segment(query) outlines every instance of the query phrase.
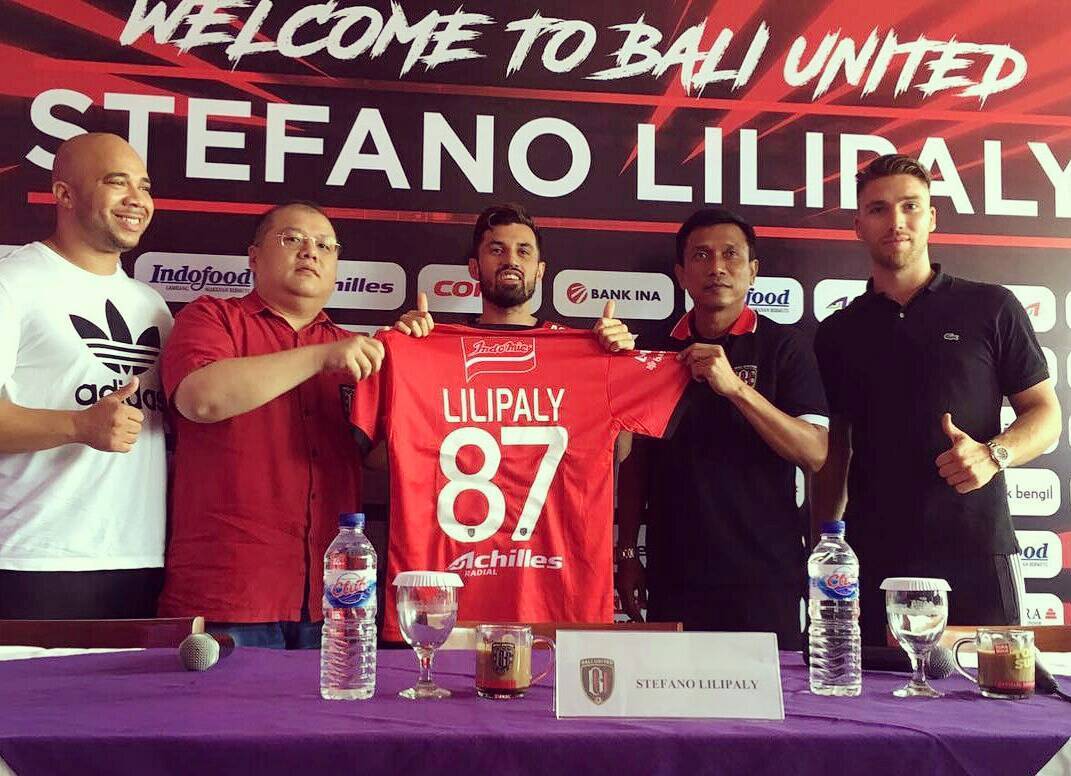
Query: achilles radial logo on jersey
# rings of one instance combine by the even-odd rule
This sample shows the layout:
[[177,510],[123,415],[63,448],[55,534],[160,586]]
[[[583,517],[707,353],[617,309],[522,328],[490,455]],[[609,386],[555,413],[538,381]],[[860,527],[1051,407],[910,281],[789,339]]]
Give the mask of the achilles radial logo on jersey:
[[461,337],[466,381],[470,381],[479,374],[527,373],[536,368],[536,346],[534,338],[505,337]]
[[493,548],[488,554],[475,551],[469,551],[455,558],[447,567],[448,571],[459,572],[464,576],[497,576],[499,569],[509,568],[560,570],[565,566],[563,556],[549,556],[538,554],[527,548],[515,549],[503,552]]

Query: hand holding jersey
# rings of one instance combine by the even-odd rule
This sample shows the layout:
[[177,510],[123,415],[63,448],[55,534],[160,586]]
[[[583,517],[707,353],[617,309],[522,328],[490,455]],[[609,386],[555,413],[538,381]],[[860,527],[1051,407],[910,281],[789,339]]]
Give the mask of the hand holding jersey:
[[429,311],[426,292],[420,291],[417,296],[417,309],[408,311],[402,315],[394,325],[394,329],[404,334],[419,338],[427,336],[434,328],[434,322]]
[[361,335],[357,335],[351,338],[323,345],[324,350],[322,371],[333,372],[333,371],[348,372],[352,375],[355,381],[360,381],[379,371],[384,355],[383,345],[379,340]]
[[602,316],[595,324],[593,330],[599,340],[601,347],[610,352],[615,352],[631,350],[635,348],[636,335],[631,333],[625,323],[614,317],[615,307],[615,301],[611,300],[606,303]]

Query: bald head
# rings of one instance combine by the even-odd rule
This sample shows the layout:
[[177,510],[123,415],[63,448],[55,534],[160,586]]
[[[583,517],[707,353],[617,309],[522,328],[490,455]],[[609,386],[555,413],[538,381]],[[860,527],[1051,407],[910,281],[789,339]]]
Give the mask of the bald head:
[[106,133],[89,133],[73,137],[61,144],[55,156],[52,174],[52,189],[57,205],[57,234],[67,246],[79,246],[92,251],[113,254],[135,247],[153,215],[153,203],[149,192],[150,182],[144,162],[129,144],[117,135]]

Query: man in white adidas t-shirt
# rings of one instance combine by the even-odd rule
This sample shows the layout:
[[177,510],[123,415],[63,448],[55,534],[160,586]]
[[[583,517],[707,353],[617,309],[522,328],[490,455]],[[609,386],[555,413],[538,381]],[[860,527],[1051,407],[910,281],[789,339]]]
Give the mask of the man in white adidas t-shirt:
[[95,133],[76,136],[61,145],[54,161],[52,190],[57,200],[57,226],[51,238],[23,246],[0,261],[0,618],[124,618],[153,616],[162,576],[165,518],[164,395],[160,387],[156,360],[173,320],[161,296],[124,274],[119,253],[136,247],[153,214],[148,175],[139,155],[117,135]]

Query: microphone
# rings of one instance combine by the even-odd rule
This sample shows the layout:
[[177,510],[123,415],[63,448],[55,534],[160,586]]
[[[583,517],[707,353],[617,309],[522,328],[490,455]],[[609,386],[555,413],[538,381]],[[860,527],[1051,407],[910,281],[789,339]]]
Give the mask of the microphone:
[[[911,662],[906,652],[898,647],[890,647],[868,646],[863,645],[862,650],[862,666],[864,670],[912,672]],[[955,669],[951,650],[940,645],[934,645],[929,654],[926,662],[925,674],[928,679],[942,679],[951,675]]]
[[226,657],[234,650],[234,639],[227,634],[195,633],[186,637],[181,644],[178,651],[179,660],[186,670],[205,671],[215,665],[221,657]]
[[[910,660],[906,652],[897,647],[886,647],[863,645],[861,652],[863,670],[892,671],[911,673],[912,669]],[[925,668],[925,673],[928,679],[942,679],[951,675],[955,669],[951,650],[936,644],[930,651]],[[809,666],[809,645],[805,638],[803,652],[804,662]]]

